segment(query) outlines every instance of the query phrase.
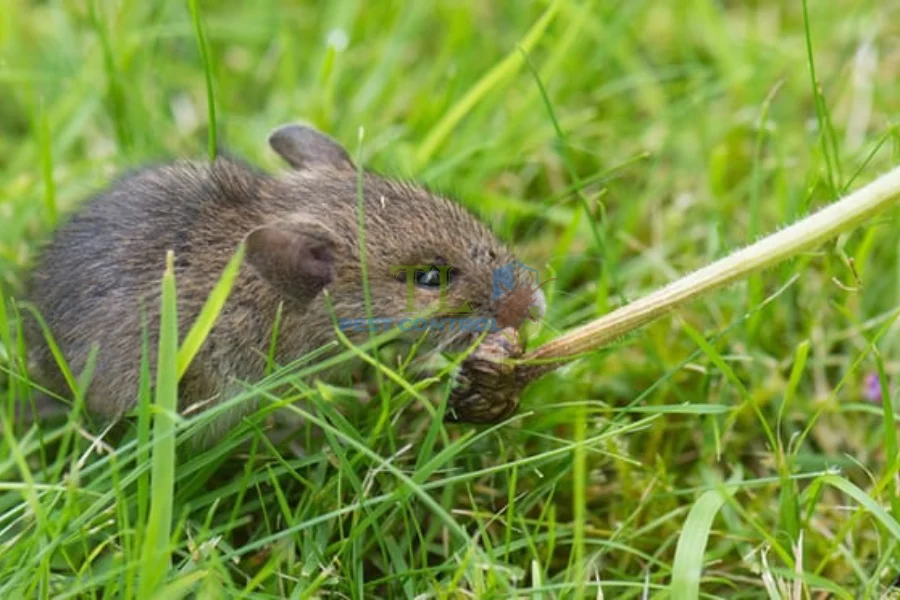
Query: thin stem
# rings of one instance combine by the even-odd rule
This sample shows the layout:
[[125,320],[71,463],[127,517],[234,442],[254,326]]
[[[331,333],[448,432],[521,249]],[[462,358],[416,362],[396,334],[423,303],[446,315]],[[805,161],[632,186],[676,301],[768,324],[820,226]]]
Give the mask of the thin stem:
[[[857,191],[790,226],[709,265],[679,279],[652,293],[576,329],[526,354],[522,362],[553,359],[571,360],[586,352],[598,349],[632,330],[652,322],[697,297],[741,279],[819,245],[836,236],[853,228],[871,216],[889,207],[900,193],[900,167],[897,167]],[[556,368],[558,363],[527,366],[523,373],[525,379],[531,379]]]

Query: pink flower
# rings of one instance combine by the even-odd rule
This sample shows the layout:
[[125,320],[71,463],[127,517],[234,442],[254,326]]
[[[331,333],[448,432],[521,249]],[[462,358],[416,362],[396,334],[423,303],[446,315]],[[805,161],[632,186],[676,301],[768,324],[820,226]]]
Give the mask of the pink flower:
[[871,372],[866,375],[864,383],[863,396],[869,401],[876,404],[881,404],[883,400],[880,379],[877,372]]

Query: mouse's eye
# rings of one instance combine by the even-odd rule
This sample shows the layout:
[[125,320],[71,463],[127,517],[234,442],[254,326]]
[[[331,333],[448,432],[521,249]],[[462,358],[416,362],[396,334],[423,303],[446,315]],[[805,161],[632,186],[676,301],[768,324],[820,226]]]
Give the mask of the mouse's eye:
[[446,283],[448,284],[452,282],[456,275],[456,269],[444,267],[442,270],[433,265],[425,269],[417,269],[415,272],[415,281],[418,286],[428,288],[438,288],[442,282],[441,271],[445,271]]

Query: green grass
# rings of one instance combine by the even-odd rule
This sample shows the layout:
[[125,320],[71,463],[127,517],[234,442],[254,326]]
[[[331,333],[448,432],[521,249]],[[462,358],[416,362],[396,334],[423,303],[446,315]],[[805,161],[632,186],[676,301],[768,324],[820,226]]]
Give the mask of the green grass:
[[[181,420],[165,410],[178,376],[210,326],[241,257],[237,256],[186,343],[164,336],[157,383],[147,371],[135,424],[114,452],[86,426],[80,406],[85,374],[66,373],[76,410],[62,425],[40,429],[10,421],[11,408],[32,398],[20,325],[27,306],[17,301],[41,243],[90,194],[126,168],[177,156],[206,157],[222,147],[272,171],[283,168],[264,141],[275,125],[307,120],[339,139],[368,166],[448,191],[477,211],[546,278],[550,310],[529,341],[537,345],[804,215],[900,162],[898,29],[900,5],[872,0],[720,2],[712,0],[409,2],[48,1],[0,3],[0,472],[0,598],[133,597],[456,597],[757,598],[882,597],[900,573],[900,461],[893,409],[865,399],[872,385],[895,400],[900,372],[898,214],[895,210],[828,245],[703,300],[529,387],[517,415],[499,427],[442,424],[448,377],[412,378],[408,361],[378,362],[374,346],[344,349],[334,361],[364,361],[368,384],[352,389],[317,382],[319,353],[300,358],[206,414]],[[204,452],[191,452],[188,439],[218,412],[262,393],[262,409]],[[264,435],[281,410],[306,420],[299,434],[282,442]],[[163,323],[174,332],[174,309]]]

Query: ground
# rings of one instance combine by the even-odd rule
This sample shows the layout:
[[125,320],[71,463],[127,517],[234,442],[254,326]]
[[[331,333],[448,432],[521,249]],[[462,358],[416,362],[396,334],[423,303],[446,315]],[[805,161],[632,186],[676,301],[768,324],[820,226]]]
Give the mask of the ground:
[[[205,452],[181,452],[173,469],[163,428],[153,432],[154,451],[133,439],[111,454],[74,417],[64,425],[38,431],[4,417],[0,456],[0,597],[149,597],[157,585],[165,597],[558,597],[730,597],[854,598],[886,596],[900,573],[900,490],[893,411],[884,409],[897,394],[900,224],[891,210],[831,243],[699,301],[529,387],[516,417],[496,428],[443,424],[433,416],[448,388],[441,382],[370,377],[354,389],[317,386],[289,371],[275,373],[309,403],[306,430],[290,441],[273,445],[250,424]],[[549,310],[539,326],[527,326],[532,348],[832,202],[897,164],[900,142],[893,120],[900,101],[900,4],[870,1],[687,1],[301,2],[3,0],[0,16],[0,390],[8,408],[30,395],[18,329],[21,291],[41,243],[88,195],[125,169],[174,157],[207,155],[210,141],[208,89],[214,94],[216,144],[271,171],[283,168],[264,139],[281,122],[308,121],[339,139],[370,167],[444,190],[477,212],[545,279]],[[208,64],[199,48],[197,24],[205,33]]]

